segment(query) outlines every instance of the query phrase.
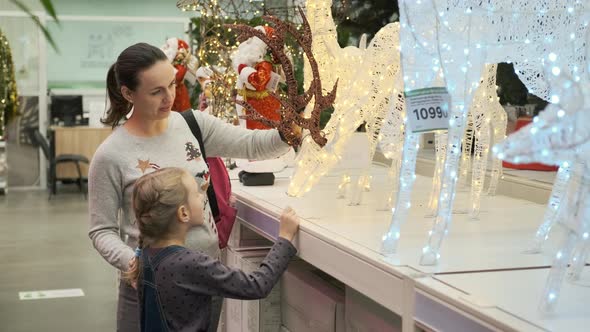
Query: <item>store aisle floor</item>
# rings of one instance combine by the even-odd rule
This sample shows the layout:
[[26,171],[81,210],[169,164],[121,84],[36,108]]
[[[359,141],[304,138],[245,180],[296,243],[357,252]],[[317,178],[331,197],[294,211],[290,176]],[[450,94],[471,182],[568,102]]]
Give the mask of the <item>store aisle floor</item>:
[[[114,331],[116,311],[116,272],[96,253],[87,235],[87,202],[81,194],[60,189],[60,193],[48,201],[46,192],[42,191],[16,192],[12,191],[6,196],[0,196],[0,263],[3,270],[0,274],[0,331],[18,332],[23,331]],[[81,297],[28,300],[19,300],[19,292],[41,290],[74,289],[81,288],[86,296]]]

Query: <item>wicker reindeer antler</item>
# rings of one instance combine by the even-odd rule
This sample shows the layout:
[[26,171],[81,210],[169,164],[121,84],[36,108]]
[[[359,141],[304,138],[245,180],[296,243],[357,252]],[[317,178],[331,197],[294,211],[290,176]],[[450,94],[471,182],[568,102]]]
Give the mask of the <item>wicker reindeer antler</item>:
[[[336,95],[337,81],[332,90],[327,95],[323,95],[320,77],[317,64],[312,53],[312,35],[310,26],[302,9],[298,8],[303,24],[301,33],[293,24],[282,21],[274,16],[262,16],[264,20],[273,24],[275,29],[274,34],[268,36],[263,32],[246,25],[226,25],[239,33],[238,40],[242,42],[252,37],[258,37],[268,46],[274,57],[280,63],[286,78],[287,86],[287,98],[282,98],[275,93],[269,91],[269,94],[276,98],[281,103],[281,121],[270,120],[264,117],[245,101],[235,101],[249,111],[249,115],[244,116],[244,118],[260,122],[270,127],[278,129],[290,145],[301,145],[301,137],[293,129],[293,124],[309,131],[312,138],[318,145],[323,147],[328,142],[320,128],[320,115],[323,110],[333,105]],[[303,50],[309,62],[313,78],[308,90],[300,96],[297,92],[297,83],[291,61],[285,52],[284,46],[286,33],[292,35]],[[309,119],[299,114],[311,100],[314,97],[314,105]]]

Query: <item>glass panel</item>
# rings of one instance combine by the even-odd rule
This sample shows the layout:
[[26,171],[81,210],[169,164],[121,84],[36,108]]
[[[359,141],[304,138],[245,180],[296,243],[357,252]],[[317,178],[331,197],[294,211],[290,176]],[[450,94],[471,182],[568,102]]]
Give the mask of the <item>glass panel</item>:
[[38,129],[39,115],[39,99],[37,96],[19,97],[20,108],[19,111],[19,116],[7,126],[8,183],[8,187],[31,186],[39,185],[39,155],[38,148],[33,146],[29,135],[30,131]]
[[38,95],[39,91],[39,36],[37,28],[31,19],[27,17],[1,17],[0,22],[0,27],[9,41],[12,52],[12,56],[15,67],[15,74],[19,91],[19,95]]

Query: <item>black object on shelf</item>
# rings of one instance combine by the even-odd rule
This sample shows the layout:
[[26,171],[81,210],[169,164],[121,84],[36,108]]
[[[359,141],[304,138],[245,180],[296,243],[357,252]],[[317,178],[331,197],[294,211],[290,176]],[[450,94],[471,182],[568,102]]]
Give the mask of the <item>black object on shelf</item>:
[[240,171],[238,175],[240,182],[245,186],[266,186],[274,184],[275,177],[273,173],[249,173],[245,171]]

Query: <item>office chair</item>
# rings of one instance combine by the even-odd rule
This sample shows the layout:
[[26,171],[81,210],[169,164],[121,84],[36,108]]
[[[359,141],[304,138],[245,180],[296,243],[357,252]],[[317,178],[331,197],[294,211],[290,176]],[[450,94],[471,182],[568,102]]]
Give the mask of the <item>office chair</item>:
[[50,146],[47,140],[38,129],[33,129],[31,132],[31,139],[34,146],[40,147],[49,163],[49,173],[48,180],[50,187],[50,192],[49,199],[56,194],[56,187],[57,180],[64,180],[62,179],[57,179],[56,174],[56,165],[64,163],[75,163],[78,175],[76,182],[80,190],[86,198],[86,192],[83,187],[84,179],[82,175],[80,164],[82,163],[89,164],[89,160],[85,156],[73,154],[62,154],[54,157],[51,152]]

